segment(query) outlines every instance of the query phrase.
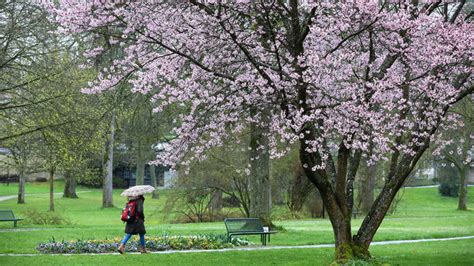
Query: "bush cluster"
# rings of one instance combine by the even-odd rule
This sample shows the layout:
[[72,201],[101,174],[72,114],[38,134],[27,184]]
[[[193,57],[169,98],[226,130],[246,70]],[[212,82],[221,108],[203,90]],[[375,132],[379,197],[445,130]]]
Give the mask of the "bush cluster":
[[27,221],[32,224],[45,225],[55,225],[70,224],[70,222],[59,213],[55,212],[42,212],[38,211],[35,209],[30,209],[24,212],[24,216]]
[[[183,236],[171,236],[167,235],[150,237],[146,237],[146,248],[150,251],[181,250],[198,249],[214,249],[231,248],[239,246],[247,246],[252,244],[246,240],[236,238],[232,238],[230,242],[227,242],[227,235],[221,235],[205,234],[207,235]],[[81,253],[109,253],[116,252],[121,240],[120,236],[113,239],[97,240],[57,241],[51,240],[47,243],[41,243],[37,245],[37,250],[42,253],[46,254]],[[137,236],[135,239],[133,239],[126,244],[126,252],[137,252],[140,246]]]

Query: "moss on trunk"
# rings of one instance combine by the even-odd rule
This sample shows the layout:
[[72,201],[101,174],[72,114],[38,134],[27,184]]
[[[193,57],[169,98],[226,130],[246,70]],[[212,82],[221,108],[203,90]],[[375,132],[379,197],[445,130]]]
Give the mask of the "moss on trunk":
[[338,264],[344,264],[352,260],[369,260],[372,258],[368,249],[356,244],[352,243],[344,243],[337,246],[336,245],[335,259],[335,263]]

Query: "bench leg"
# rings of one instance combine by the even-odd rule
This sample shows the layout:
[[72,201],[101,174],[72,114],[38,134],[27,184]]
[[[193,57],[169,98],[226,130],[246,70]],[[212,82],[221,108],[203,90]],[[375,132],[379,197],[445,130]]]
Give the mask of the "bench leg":
[[14,227],[17,227],[17,221],[14,221]]

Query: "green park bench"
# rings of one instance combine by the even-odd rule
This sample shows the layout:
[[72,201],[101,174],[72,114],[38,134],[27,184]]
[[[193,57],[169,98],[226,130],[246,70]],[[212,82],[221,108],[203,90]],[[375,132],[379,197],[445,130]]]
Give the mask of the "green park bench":
[[267,242],[267,237],[270,243],[270,235],[277,232],[275,231],[270,231],[268,227],[264,227],[260,219],[256,218],[228,218],[224,220],[227,231],[227,238],[230,243],[232,236],[241,235],[260,235],[262,244],[265,246]]
[[363,212],[355,208],[352,210],[352,217],[353,219],[357,219],[358,214],[359,216],[363,214]]
[[24,219],[20,218],[15,218],[14,214],[12,210],[0,210],[0,221],[4,221],[8,222],[9,221],[13,221],[14,223],[14,227],[18,226],[17,225],[17,221],[20,221]]

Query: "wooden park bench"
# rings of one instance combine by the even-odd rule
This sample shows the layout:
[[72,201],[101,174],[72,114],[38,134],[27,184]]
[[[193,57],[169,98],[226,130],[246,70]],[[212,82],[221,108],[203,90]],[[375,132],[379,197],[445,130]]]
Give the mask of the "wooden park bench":
[[20,221],[24,219],[20,218],[15,218],[14,214],[12,210],[0,210],[0,221],[4,221],[8,222],[9,221],[13,221],[14,223],[14,227],[18,226],[17,225],[17,221]]
[[239,235],[260,235],[262,244],[265,246],[267,242],[267,236],[270,243],[270,235],[277,232],[275,231],[270,231],[268,227],[264,227],[260,219],[256,218],[228,218],[224,220],[227,231],[227,238],[230,243],[232,236]]

